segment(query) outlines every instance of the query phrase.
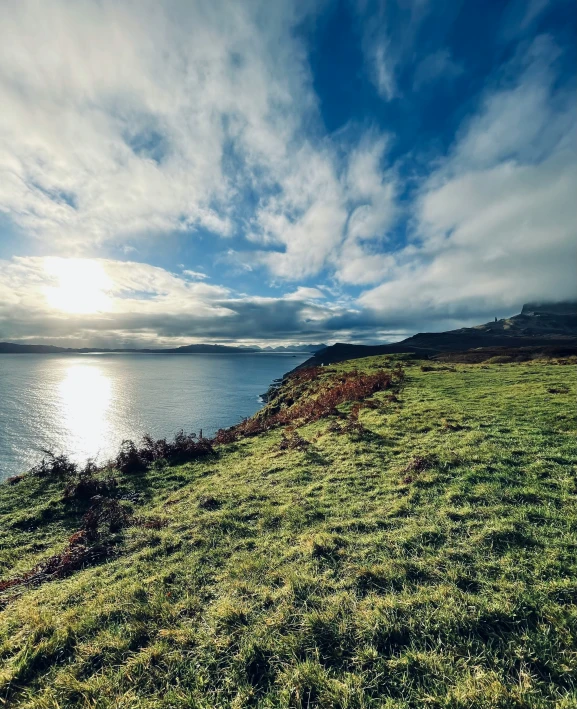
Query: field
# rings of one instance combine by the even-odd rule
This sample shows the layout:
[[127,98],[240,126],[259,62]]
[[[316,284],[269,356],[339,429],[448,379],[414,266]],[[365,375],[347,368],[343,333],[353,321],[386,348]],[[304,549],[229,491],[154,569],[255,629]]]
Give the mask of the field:
[[[577,496],[575,422],[576,381],[574,363],[553,360],[503,364],[430,364],[399,356],[380,356],[327,367],[310,379],[290,382],[255,420],[275,422],[269,429],[260,425],[203,457],[177,466],[158,459],[144,471],[96,473],[116,476],[111,493],[127,515],[98,534],[106,550],[81,568],[50,576],[48,559],[62,560],[88,538],[83,519],[90,502],[62,495],[67,481],[57,476],[31,476],[0,486],[0,580],[0,683],[0,705],[25,708],[213,709],[219,707],[379,709],[434,707],[467,709],[577,707]],[[358,403],[354,387],[341,386],[353,399],[337,403],[338,411],[305,407],[336,381],[353,381],[352,370],[361,376],[390,374],[390,384]],[[300,416],[278,415],[292,405]]]

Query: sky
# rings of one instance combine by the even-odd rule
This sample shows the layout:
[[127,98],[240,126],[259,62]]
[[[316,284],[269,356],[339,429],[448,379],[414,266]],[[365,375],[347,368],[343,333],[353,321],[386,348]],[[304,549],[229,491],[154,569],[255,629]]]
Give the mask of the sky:
[[576,35],[576,8],[573,0],[134,0],[0,0],[0,340],[73,346],[175,346],[198,342],[265,344],[395,341],[411,334],[477,324],[516,313],[524,302],[577,299]]

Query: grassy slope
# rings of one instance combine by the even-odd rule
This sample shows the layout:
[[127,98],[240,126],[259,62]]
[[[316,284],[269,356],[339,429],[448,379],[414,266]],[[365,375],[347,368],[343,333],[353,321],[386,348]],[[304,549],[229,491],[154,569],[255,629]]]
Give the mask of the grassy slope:
[[[302,427],[298,432],[314,444],[305,450],[279,451],[280,430],[223,447],[218,457],[123,480],[124,487],[144,494],[137,513],[166,519],[163,529],[129,528],[120,541],[117,559],[22,593],[0,612],[0,700],[12,707],[424,707],[576,707],[577,625],[577,526],[574,423],[575,378],[573,368],[551,363],[422,369],[410,363],[399,403],[385,401],[387,392],[375,395],[379,408],[360,411],[365,433],[330,433],[328,419]],[[0,576],[7,578],[62,549],[79,522],[79,512],[62,507],[60,485],[27,478],[16,486],[0,486]],[[336,365],[332,370],[375,368],[387,359],[380,357]],[[408,474],[404,469],[418,457],[426,458],[432,467]],[[218,501],[210,509],[201,502],[208,495]]]

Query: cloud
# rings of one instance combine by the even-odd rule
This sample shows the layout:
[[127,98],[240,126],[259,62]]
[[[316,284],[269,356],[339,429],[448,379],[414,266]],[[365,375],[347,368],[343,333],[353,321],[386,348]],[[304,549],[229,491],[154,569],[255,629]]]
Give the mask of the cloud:
[[[141,0],[137,7],[128,0],[81,0],[77,3],[55,0],[48,9],[39,0],[6,0],[0,30],[3,58],[0,74],[0,209],[27,233],[54,244],[82,247],[144,234],[202,228],[226,237],[236,229],[234,203],[240,188],[238,170],[248,182],[260,172],[265,185],[275,182],[277,166],[286,173],[287,147],[299,137],[301,121],[315,104],[303,50],[292,31],[307,9],[297,11],[293,3],[238,3]],[[237,157],[236,174],[228,165],[231,145]]]
[[[10,230],[37,238],[32,252],[81,257],[125,253],[133,261],[97,260],[113,283],[99,314],[66,314],[48,306],[45,288],[55,287],[43,259],[30,257],[3,261],[0,272],[0,327],[3,338],[41,338],[80,343],[179,343],[192,340],[373,339],[408,330],[458,324],[517,307],[524,299],[565,297],[573,294],[575,191],[573,98],[558,70],[560,50],[547,35],[530,43],[520,37],[549,7],[539,0],[514,5],[515,33],[506,39],[496,33],[495,43],[507,43],[508,64],[488,71],[481,96],[464,93],[456,111],[469,111],[455,135],[435,135],[435,144],[421,142],[429,123],[419,113],[419,90],[456,77],[463,69],[445,45],[459,4],[434,16],[432,4],[422,0],[407,3],[354,1],[365,61],[358,78],[371,81],[386,104],[376,101],[381,110],[328,134],[321,95],[316,94],[304,27],[323,5],[312,0],[232,3],[221,0],[140,0],[52,0],[49,11],[41,0],[5,0],[0,31],[3,59],[0,68],[0,211]],[[177,273],[140,262],[173,231],[205,240],[195,253],[214,259],[224,283],[254,283],[261,271],[286,293],[274,299],[243,295],[204,274],[202,259],[176,267]],[[436,30],[420,44],[426,20]]]
[[374,82],[378,92],[385,100],[390,101],[397,95],[397,90],[395,74],[397,63],[396,59],[391,54],[389,41],[384,38],[381,42],[375,45],[372,50],[372,59],[374,75]]
[[[73,259],[30,257],[18,257],[0,262],[0,340],[42,342],[67,346],[100,346],[117,347],[176,346],[193,342],[220,342],[315,341],[320,337],[341,332],[346,338],[353,332],[369,331],[358,310],[334,303],[320,304],[326,296],[319,289],[303,287],[278,298],[240,296],[225,288],[196,281],[145,263],[115,261],[108,259]],[[64,273],[98,274],[103,297],[91,302],[99,307],[99,312],[68,312],[63,299],[51,297],[61,286],[57,274]],[[65,290],[75,284],[77,300],[83,300],[84,291],[78,279],[66,279]],[[85,284],[90,293],[94,284]],[[74,298],[75,293],[64,293],[69,298]]]
[[500,31],[505,40],[509,40],[527,33],[546,10],[556,6],[569,5],[568,0],[514,0],[505,7],[504,17],[504,21]]
[[326,297],[323,292],[316,288],[307,287],[299,286],[296,291],[285,296],[284,300],[294,300],[301,301],[323,299]]
[[520,25],[524,31],[530,24],[536,20],[539,15],[549,6],[551,0],[530,0],[526,5],[526,10]]
[[575,124],[575,110],[570,96],[556,90],[552,64],[555,54],[546,40],[540,39],[532,47],[529,62],[515,82],[493,89],[483,98],[479,112],[464,125],[450,154],[424,181],[417,204],[413,242],[395,254],[395,262],[385,283],[361,295],[360,304],[378,311],[382,317],[395,317],[403,311],[406,317],[471,317],[475,314],[513,308],[530,299],[575,298],[575,269],[577,265],[575,237],[577,178],[571,145]]
[[461,75],[464,71],[464,66],[453,59],[450,52],[447,48],[443,48],[436,51],[426,57],[419,62],[415,70],[413,85],[413,90],[418,90],[428,84],[438,81],[450,81]]
[[295,160],[299,167],[282,179],[280,192],[263,203],[253,223],[252,241],[273,247],[268,251],[258,251],[252,257],[256,263],[264,264],[277,277],[293,280],[313,276],[327,266],[334,268],[340,281],[351,283],[366,283],[376,281],[382,274],[376,260],[367,268],[366,260],[373,257],[376,243],[384,238],[397,213],[395,203],[396,177],[393,170],[386,166],[387,137],[377,132],[367,130],[355,145],[349,149],[345,159],[339,159],[336,150],[327,148],[323,153],[307,148],[303,149]]
[[[294,28],[302,19],[319,8],[317,3],[236,3],[174,0],[163,3],[142,0],[136,13],[130,0],[84,0],[76,4],[55,0],[49,12],[36,0],[7,0],[0,35],[4,59],[0,73],[0,209],[28,235],[34,235],[60,253],[90,254],[107,242],[118,243],[126,254],[135,247],[131,242],[143,236],[204,229],[224,238],[245,235],[262,249],[239,256],[245,267],[265,266],[274,277],[296,280],[313,276],[344,257],[364,257],[360,239],[382,237],[393,210],[391,184],[384,185],[380,168],[386,141],[372,130],[358,130],[348,159],[349,146],[337,136],[320,140],[313,127],[320,119],[304,47]],[[367,176],[358,163],[365,160]],[[351,267],[352,280],[360,280]]]
[[314,275],[320,271],[329,257],[340,244],[347,217],[345,198],[338,174],[339,168],[337,158],[330,149],[321,152],[306,144],[294,157],[292,169],[278,179],[279,190],[276,194],[264,200],[253,223],[253,240],[278,246],[283,250],[263,251],[256,254],[257,261],[267,266],[274,276],[295,280]]
[[402,93],[399,87],[398,74],[403,70],[407,59],[412,60],[419,30],[431,9],[429,0],[412,0],[408,2],[372,2],[368,0],[351,0],[361,28],[363,50],[370,77],[380,97],[386,102],[401,97]]

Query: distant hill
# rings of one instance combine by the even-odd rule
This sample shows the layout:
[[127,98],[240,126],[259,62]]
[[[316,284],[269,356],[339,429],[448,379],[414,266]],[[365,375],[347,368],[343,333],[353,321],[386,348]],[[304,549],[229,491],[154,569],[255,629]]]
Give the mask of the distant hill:
[[0,353],[23,354],[29,353],[46,354],[51,354],[66,353],[70,354],[103,353],[149,353],[160,354],[164,353],[173,354],[179,354],[200,353],[204,354],[227,353],[248,353],[260,351],[254,348],[239,347],[219,345],[201,344],[184,346],[176,348],[162,349],[114,349],[92,348],[64,348],[46,345],[25,345],[13,343],[0,343]]
[[23,345],[14,343],[0,342],[0,353],[20,354],[33,353],[42,354],[71,352],[72,350],[64,348],[46,345]]
[[483,347],[505,347],[509,348],[532,347],[577,347],[577,301],[556,303],[525,304],[518,315],[477,326],[438,333],[420,333],[397,343],[372,346],[337,343],[318,352],[311,358],[297,368],[323,365],[375,355],[411,352],[430,358],[443,352],[460,352]]
[[33,353],[40,354],[85,353],[158,353],[180,354],[195,353],[211,354],[222,353],[255,353],[259,352],[270,353],[313,353],[326,348],[326,344],[294,345],[271,347],[272,346],[263,347],[230,346],[207,344],[199,344],[183,346],[177,348],[157,349],[145,348],[141,349],[133,348],[119,348],[115,349],[97,348],[68,348],[46,345],[33,345],[3,342],[0,345],[0,353],[20,354]]
[[199,345],[193,345],[183,346],[178,348],[158,350],[140,350],[144,352],[161,353],[201,353],[205,354],[226,353],[249,353],[259,351],[255,349],[231,346],[201,344]]
[[322,349],[324,349],[328,346],[325,344],[312,344],[308,345],[293,345],[273,347],[269,346],[258,348],[265,352],[288,352],[292,353],[295,352],[314,353]]

